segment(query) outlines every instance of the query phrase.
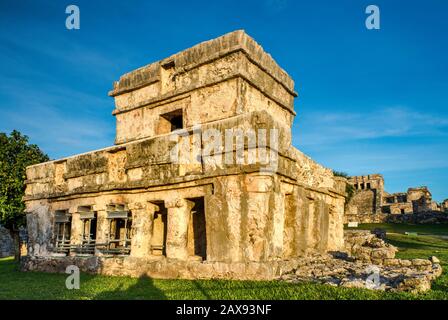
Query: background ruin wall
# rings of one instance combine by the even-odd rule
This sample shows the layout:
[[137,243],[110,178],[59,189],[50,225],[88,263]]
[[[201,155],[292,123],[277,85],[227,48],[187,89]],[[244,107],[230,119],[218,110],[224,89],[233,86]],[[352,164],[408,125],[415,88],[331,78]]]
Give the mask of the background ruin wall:
[[[345,212],[344,223],[352,222],[365,223],[378,223],[390,221],[399,222],[426,221],[429,219],[428,215],[437,215],[444,212],[443,204],[438,204],[432,200],[432,195],[427,187],[408,188],[407,192],[389,194],[384,189],[384,179],[379,173],[366,176],[355,176],[348,179],[348,183],[353,187],[354,194],[346,205]],[[407,217],[412,214],[416,217]]]

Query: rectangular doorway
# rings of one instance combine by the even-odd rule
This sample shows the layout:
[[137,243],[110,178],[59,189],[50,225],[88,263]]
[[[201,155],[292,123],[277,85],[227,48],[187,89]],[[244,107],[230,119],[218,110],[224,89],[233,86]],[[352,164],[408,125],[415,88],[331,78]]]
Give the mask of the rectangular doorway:
[[191,211],[190,219],[188,229],[188,243],[187,245],[189,256],[193,256],[202,258],[202,260],[206,260],[207,241],[206,238],[206,221],[205,212],[204,197],[197,198],[192,198],[187,200],[194,202],[194,205]]
[[154,212],[153,224],[151,240],[151,254],[161,256],[161,255],[166,256],[166,248],[167,226],[167,210],[164,204],[164,201],[156,201],[151,203],[153,203],[159,207],[158,211]]

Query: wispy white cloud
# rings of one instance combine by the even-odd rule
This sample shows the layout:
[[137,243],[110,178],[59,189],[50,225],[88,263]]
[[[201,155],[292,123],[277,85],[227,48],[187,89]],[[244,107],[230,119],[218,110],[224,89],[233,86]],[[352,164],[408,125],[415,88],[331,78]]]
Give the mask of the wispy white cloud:
[[[14,66],[19,68],[19,70],[13,70],[16,72],[25,67],[35,73],[34,68],[19,62],[29,62],[29,60],[23,59],[15,54],[19,52],[23,54],[28,52],[35,56],[44,56],[47,61],[56,61],[62,63],[71,65],[87,74],[102,75],[103,78],[109,78],[117,75],[124,66],[129,66],[133,55],[132,50],[123,51],[124,49],[116,46],[110,47],[106,44],[102,44],[101,50],[96,48],[92,45],[85,43],[74,41],[69,37],[65,37],[55,33],[47,29],[42,29],[40,32],[47,34],[51,41],[43,42],[31,34],[26,34],[19,38],[16,37],[12,34],[2,34],[0,41],[2,51],[8,54],[0,53],[0,56],[12,61]],[[37,29],[35,33],[39,33]]]
[[448,163],[445,150],[447,149],[448,145],[441,142],[435,143],[419,143],[407,145],[383,144],[374,144],[366,142],[354,142],[352,143],[341,143],[328,147],[321,148],[318,146],[312,149],[304,148],[314,159],[331,168],[348,172],[353,175],[360,175],[374,173],[382,173],[442,168],[448,168]]
[[[420,177],[413,177],[411,172],[443,172],[448,169],[447,151],[448,147],[448,119],[435,114],[404,107],[386,107],[372,109],[366,112],[326,112],[320,111],[303,113],[303,117],[299,116],[293,129],[294,139],[294,145],[309,155],[318,162],[330,168],[347,172],[352,175],[362,175],[374,173],[380,173],[386,176],[397,176],[410,175],[406,180],[413,185],[402,184],[396,181],[393,185],[404,190],[412,185],[418,186],[426,182]],[[440,187],[437,192],[437,197],[442,198]]]
[[310,112],[298,117],[295,128],[295,141],[299,146],[320,145],[339,143],[344,141],[365,140],[389,137],[410,137],[430,135],[431,136],[443,136],[448,135],[448,119],[432,114],[415,111],[411,109],[403,107],[390,107],[386,108],[380,108],[362,113],[334,112]]
[[[38,89],[27,86],[20,87],[13,84],[4,83],[0,85],[0,90],[3,101],[0,109],[1,131],[9,131],[17,129],[30,136],[32,142],[37,144],[53,158],[56,158],[107,146],[113,144],[114,128],[114,123],[110,113],[113,107],[112,101],[97,97],[62,86],[44,85]],[[9,107],[6,101],[11,101],[11,106]]]
[[[129,64],[128,60],[132,53],[120,54],[119,49],[107,50],[108,46],[101,44],[101,50],[85,42],[71,41],[72,37],[57,33],[42,26],[37,26],[33,33],[23,33],[20,38],[12,34],[2,33],[0,41],[0,56],[4,70],[0,75],[0,131],[8,132],[17,129],[30,136],[31,142],[36,143],[54,159],[107,146],[113,144],[115,126],[111,112],[113,108],[113,99],[107,96],[106,90],[97,95],[88,92],[104,83],[111,84],[111,80],[119,74],[120,66]],[[67,77],[79,82],[63,81],[58,77],[64,76],[63,72],[67,72]],[[40,33],[45,34],[48,42],[34,36]],[[35,61],[44,61],[43,66],[37,65]],[[52,68],[64,68],[53,73]],[[89,83],[79,83],[84,80]]]

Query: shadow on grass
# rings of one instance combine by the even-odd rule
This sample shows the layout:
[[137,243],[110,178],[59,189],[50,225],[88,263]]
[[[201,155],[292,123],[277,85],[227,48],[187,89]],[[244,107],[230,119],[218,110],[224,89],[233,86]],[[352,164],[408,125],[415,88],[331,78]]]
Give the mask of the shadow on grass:
[[[406,232],[416,232],[422,235],[448,235],[448,224],[420,224],[390,223],[380,223],[376,224],[360,224],[357,229],[366,230],[372,230],[376,228],[384,229],[388,232],[391,232],[403,234]],[[344,229],[350,229],[346,225]]]
[[432,283],[431,289],[433,290],[445,292],[448,292],[448,283],[444,282],[446,281],[437,280],[436,281]]
[[206,290],[204,290],[204,289],[199,281],[195,280],[193,280],[193,284],[199,292],[204,295],[205,299],[208,300],[212,299],[212,298]]
[[416,241],[412,242],[407,241],[403,240],[391,239],[387,239],[387,242],[393,245],[402,249],[418,249],[422,250],[427,249],[437,249],[437,248],[441,249],[445,249],[448,247],[445,245],[439,245],[432,243],[421,242],[420,240],[416,239]]
[[128,286],[121,284],[115,289],[107,291],[103,291],[95,295],[94,298],[96,300],[107,300],[126,299],[141,300],[145,299],[158,300],[166,300],[167,298],[163,291],[156,287],[154,283],[153,279],[147,276],[140,276],[135,284]]

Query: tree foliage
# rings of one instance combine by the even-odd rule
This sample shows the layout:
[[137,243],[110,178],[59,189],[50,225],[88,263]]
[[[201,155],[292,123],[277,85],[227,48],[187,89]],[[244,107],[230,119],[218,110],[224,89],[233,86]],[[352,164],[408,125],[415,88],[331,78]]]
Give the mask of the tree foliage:
[[347,179],[351,177],[345,172],[332,170],[334,171],[333,172],[334,176],[337,176],[347,178]]
[[49,157],[41,151],[37,145],[29,143],[28,137],[15,130],[9,135],[0,132],[0,224],[10,229],[15,229],[24,224],[25,216],[24,211],[25,207],[22,198],[24,194],[26,174],[25,170],[27,166],[50,160]]
[[[346,200],[345,205],[347,205],[350,201],[354,194],[355,190],[353,186],[351,184],[347,183],[346,186]],[[350,178],[349,174],[345,172],[341,171],[337,171],[333,170],[333,172],[334,176],[341,177],[348,179]]]

